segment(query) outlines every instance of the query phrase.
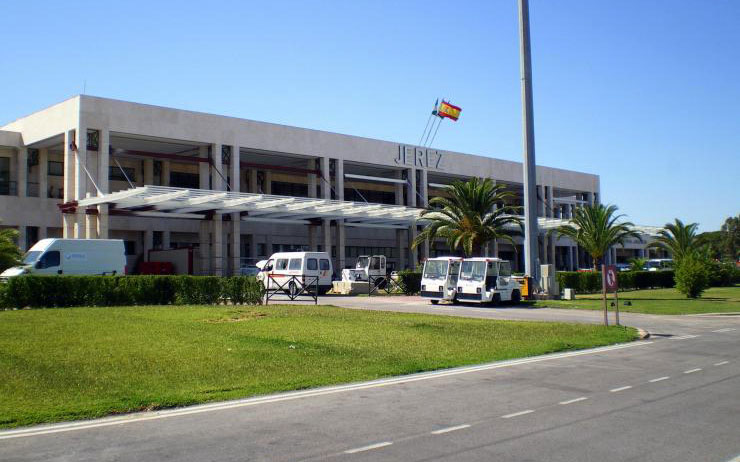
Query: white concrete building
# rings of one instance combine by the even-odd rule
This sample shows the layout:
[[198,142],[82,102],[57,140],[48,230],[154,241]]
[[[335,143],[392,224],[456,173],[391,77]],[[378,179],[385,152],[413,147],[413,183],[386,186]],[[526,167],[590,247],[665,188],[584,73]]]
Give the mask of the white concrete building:
[[[414,214],[409,208],[423,207],[431,197],[444,193],[444,186],[457,178],[490,177],[514,191],[520,206],[522,193],[522,165],[516,162],[261,122],[94,97],[74,97],[0,127],[0,225],[19,228],[23,250],[43,237],[116,238],[125,239],[130,271],[148,258],[148,250],[192,246],[197,256],[196,272],[203,274],[231,274],[245,261],[262,259],[279,250],[306,249],[331,250],[336,269],[352,265],[359,254],[384,253],[393,268],[407,268],[427,255],[445,253],[443,242],[435,249],[409,249],[409,242],[420,228],[407,218]],[[576,207],[600,201],[599,179],[597,175],[537,166],[538,216],[551,227],[570,217]],[[560,270],[588,266],[587,255],[568,240],[551,238],[540,232],[540,262],[554,262]],[[489,245],[489,252],[514,261],[516,269],[522,267],[522,251],[502,242]],[[637,243],[612,252],[611,261],[644,254],[644,244]],[[136,193],[118,193],[139,187]],[[398,205],[390,209],[377,204]]]

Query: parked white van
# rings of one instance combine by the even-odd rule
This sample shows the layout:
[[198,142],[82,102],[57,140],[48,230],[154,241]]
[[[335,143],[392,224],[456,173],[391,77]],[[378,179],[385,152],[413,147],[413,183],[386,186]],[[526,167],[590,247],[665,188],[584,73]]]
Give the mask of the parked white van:
[[457,285],[460,268],[463,259],[459,257],[436,257],[425,260],[421,283],[421,296],[430,299],[432,304],[438,304],[440,300],[456,302],[457,293]]
[[51,238],[38,241],[24,256],[22,265],[7,269],[0,276],[4,278],[26,274],[43,275],[126,275],[126,260],[123,240],[81,239],[65,239]]
[[509,261],[493,258],[465,258],[462,263],[457,285],[457,299],[461,301],[490,304],[497,304],[502,301],[510,301],[517,304],[521,299],[521,285],[511,277],[511,265]]
[[[319,294],[324,294],[332,288],[333,267],[330,256],[325,252],[282,252],[273,254],[267,261],[260,261],[257,265],[261,270],[258,277],[267,289],[275,289],[282,287],[288,292],[292,294],[299,292],[302,284],[310,288],[316,284],[315,278],[318,277]],[[298,281],[291,278],[294,275]]]

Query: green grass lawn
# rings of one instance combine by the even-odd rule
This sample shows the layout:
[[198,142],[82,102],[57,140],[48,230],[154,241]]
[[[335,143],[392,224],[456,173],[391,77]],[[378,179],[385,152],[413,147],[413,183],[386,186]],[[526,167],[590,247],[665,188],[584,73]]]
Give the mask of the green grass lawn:
[[334,384],[573,349],[584,348],[634,340],[635,329],[572,324],[498,321],[427,315],[351,310],[327,306],[271,306],[267,307],[181,306],[167,307],[75,308],[0,312],[0,428],[183,405]]
[[[679,315],[684,314],[719,313],[740,312],[740,286],[711,288],[704,292],[700,299],[688,299],[675,289],[659,289],[619,292],[619,311],[652,314]],[[585,294],[576,296],[576,300],[570,301],[538,301],[534,306],[543,307],[585,309],[599,310],[604,309],[600,294]],[[624,306],[624,301],[630,301],[633,306]],[[609,294],[608,303],[612,301],[613,295]],[[609,305],[609,310],[614,309]]]

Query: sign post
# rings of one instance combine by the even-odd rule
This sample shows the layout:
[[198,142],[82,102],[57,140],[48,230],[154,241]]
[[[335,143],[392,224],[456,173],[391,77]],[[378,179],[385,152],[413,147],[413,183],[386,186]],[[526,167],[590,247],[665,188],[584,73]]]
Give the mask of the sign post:
[[619,313],[617,293],[618,288],[617,273],[617,269],[615,265],[602,265],[602,284],[603,286],[602,295],[604,307],[604,317],[605,325],[608,325],[608,320],[607,301],[606,296],[607,292],[613,292],[615,295],[616,304],[615,305],[615,316],[616,325],[619,325]]

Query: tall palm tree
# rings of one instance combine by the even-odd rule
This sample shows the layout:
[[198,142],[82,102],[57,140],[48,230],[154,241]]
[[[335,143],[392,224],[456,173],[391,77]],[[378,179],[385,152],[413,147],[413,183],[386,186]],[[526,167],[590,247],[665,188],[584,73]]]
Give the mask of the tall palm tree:
[[697,239],[697,233],[698,223],[685,224],[676,217],[674,223],[667,223],[664,227],[658,234],[658,236],[654,242],[650,243],[649,247],[655,247],[664,249],[670,252],[676,262],[680,261],[683,257],[694,253],[698,250]]
[[435,197],[430,200],[428,208],[422,212],[421,217],[429,223],[416,238],[412,244],[414,248],[428,240],[433,245],[437,237],[444,238],[452,251],[461,248],[466,256],[480,255],[484,245],[492,240],[500,238],[515,244],[511,236],[504,231],[505,226],[511,224],[520,225],[521,219],[514,215],[519,211],[519,207],[508,205],[507,201],[514,197],[512,193],[505,190],[504,185],[495,185],[491,179],[473,178],[467,181],[455,181],[448,187],[449,197]]
[[599,263],[610,248],[616,245],[623,245],[625,240],[630,237],[641,239],[640,235],[632,229],[633,223],[626,221],[618,222],[624,215],[617,215],[618,206],[597,204],[592,206],[587,205],[576,209],[575,214],[568,224],[560,226],[553,231],[556,235],[569,237],[592,256],[594,270],[598,270]]
[[20,249],[16,244],[16,240],[18,236],[18,231],[11,228],[6,228],[4,229],[0,229],[0,272],[19,263],[22,255]]

